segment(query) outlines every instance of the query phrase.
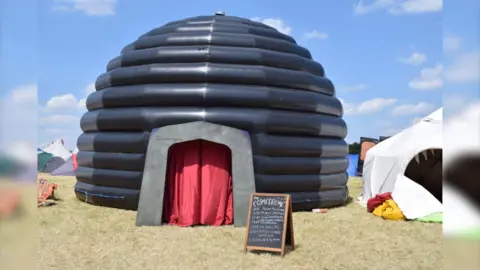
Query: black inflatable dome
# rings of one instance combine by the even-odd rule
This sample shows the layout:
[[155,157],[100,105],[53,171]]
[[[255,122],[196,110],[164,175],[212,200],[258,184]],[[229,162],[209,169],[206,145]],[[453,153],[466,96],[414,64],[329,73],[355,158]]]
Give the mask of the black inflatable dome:
[[190,18],[172,22],[148,32],[123,49],[121,55],[108,62],[107,72],[99,76],[96,82],[96,91],[87,98],[88,111],[81,119],[81,127],[84,133],[79,137],[75,192],[79,199],[93,204],[133,210],[137,209],[149,136],[152,129],[169,125],[201,121],[232,127],[249,132],[251,138],[256,188],[257,192],[291,193],[294,210],[309,210],[313,208],[338,206],[345,203],[348,195],[346,175],[348,147],[344,140],[347,130],[340,101],[335,96],[334,85],[326,76],[322,65],[312,60],[310,52],[297,44],[294,39],[264,24],[237,17],[216,15]]

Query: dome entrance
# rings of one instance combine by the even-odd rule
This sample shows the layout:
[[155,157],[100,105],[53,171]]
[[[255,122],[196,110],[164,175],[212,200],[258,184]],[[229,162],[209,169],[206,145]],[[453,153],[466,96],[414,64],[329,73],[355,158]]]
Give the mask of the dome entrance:
[[[215,196],[221,196],[222,189],[229,189],[228,185],[232,185],[233,206],[233,223],[237,228],[246,226],[250,195],[255,192],[255,183],[252,152],[250,138],[248,133],[238,129],[206,122],[199,121],[190,123],[167,126],[153,130],[148,146],[137,213],[137,226],[159,226],[165,221],[173,222],[171,218],[173,213],[171,203],[181,198],[168,197],[174,192],[167,190],[175,186],[176,168],[171,167],[178,164],[178,171],[192,170],[200,175],[192,177],[194,182],[202,184],[215,182],[220,179],[211,179],[206,171],[194,169],[199,160],[191,155],[202,155],[202,147],[206,147],[212,156],[205,153],[203,163],[208,162],[210,167],[218,173],[231,179],[221,179],[224,183],[214,187]],[[226,213],[232,210],[228,205],[229,198],[225,198],[224,203],[226,202],[223,222],[231,222],[232,215]],[[190,225],[202,223],[201,216],[196,220],[191,220],[179,225]],[[186,154],[191,158],[182,165],[173,159],[185,158]],[[180,188],[182,193],[192,191],[193,187]],[[213,221],[211,225],[222,225],[217,221]],[[189,212],[188,208],[179,210]],[[187,205],[195,202],[187,201]],[[216,203],[221,203],[219,198]],[[192,171],[188,176],[192,176]],[[231,155],[231,164],[229,160]]]
[[225,145],[203,140],[193,140],[172,145],[169,149],[166,173],[162,220],[170,225],[186,226],[203,225],[217,226],[233,224],[233,193],[231,163],[231,150]]

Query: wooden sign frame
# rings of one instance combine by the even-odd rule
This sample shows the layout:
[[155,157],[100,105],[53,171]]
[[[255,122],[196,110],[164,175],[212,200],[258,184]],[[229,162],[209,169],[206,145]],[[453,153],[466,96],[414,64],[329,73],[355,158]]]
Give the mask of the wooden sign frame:
[[[294,239],[293,220],[292,213],[292,205],[291,196],[287,194],[263,193],[253,193],[250,198],[249,210],[248,213],[246,233],[245,240],[244,248],[244,252],[251,251],[261,251],[276,252],[280,252],[281,257],[284,257],[285,253],[286,240],[287,234],[287,229],[289,232],[289,236],[290,240],[291,250],[294,250],[295,246]],[[248,246],[248,240],[250,229],[251,213],[253,205],[253,200],[254,196],[263,197],[285,197],[286,199],[285,207],[286,207],[285,211],[282,238],[282,247],[278,249],[274,248],[254,246]]]

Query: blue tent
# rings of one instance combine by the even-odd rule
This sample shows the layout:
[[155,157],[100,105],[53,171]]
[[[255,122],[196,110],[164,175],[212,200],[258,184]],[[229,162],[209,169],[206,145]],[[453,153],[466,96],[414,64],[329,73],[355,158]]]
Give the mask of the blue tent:
[[347,174],[350,176],[357,176],[357,168],[359,156],[358,154],[348,154],[348,158],[349,164],[347,171]]

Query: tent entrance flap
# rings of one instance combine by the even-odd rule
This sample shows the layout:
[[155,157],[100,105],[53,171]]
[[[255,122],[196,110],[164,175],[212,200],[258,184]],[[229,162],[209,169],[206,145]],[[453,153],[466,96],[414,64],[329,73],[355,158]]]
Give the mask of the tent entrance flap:
[[442,149],[427,149],[415,155],[406,167],[404,175],[417,183],[423,187],[427,190],[438,200],[442,203],[442,180],[443,182],[442,173]]
[[219,226],[233,224],[233,200],[232,169],[232,154],[229,146],[204,140],[194,140],[173,144],[169,149],[167,167],[165,178],[165,187],[162,220],[171,225],[185,226],[202,225]]

